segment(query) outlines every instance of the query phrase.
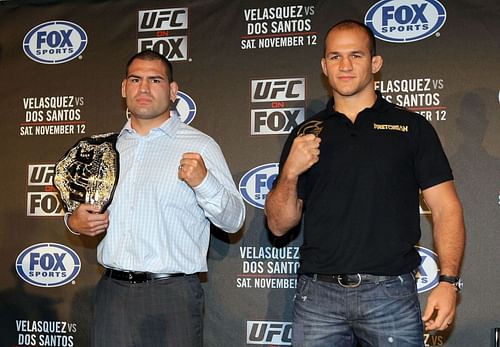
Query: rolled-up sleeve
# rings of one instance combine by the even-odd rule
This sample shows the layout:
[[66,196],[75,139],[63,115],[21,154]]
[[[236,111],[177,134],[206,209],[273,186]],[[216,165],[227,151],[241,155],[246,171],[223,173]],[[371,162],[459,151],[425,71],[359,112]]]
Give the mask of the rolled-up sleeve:
[[230,233],[237,232],[242,226],[244,222],[246,213],[244,203],[240,194],[237,189],[230,172],[225,159],[219,146],[212,140],[205,148],[202,154],[203,159],[207,168],[207,175],[200,185],[193,189],[198,203],[204,211],[205,215],[214,225],[223,230]]

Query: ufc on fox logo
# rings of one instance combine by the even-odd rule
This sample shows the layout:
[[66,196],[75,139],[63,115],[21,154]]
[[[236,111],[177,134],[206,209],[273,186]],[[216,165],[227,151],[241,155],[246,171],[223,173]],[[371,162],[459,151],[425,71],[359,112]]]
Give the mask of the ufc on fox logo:
[[251,135],[284,134],[290,133],[292,129],[304,120],[305,112],[304,106],[305,102],[305,78],[284,78],[280,79],[251,80],[251,101],[252,105],[251,116]]
[[163,55],[171,61],[179,61],[188,59],[187,51],[188,43],[188,39],[187,35],[182,35],[188,30],[188,8],[174,8],[172,9],[157,9],[153,10],[139,11],[138,16],[138,30],[140,38],[138,40],[138,51],[142,51],[148,49],[153,50]]

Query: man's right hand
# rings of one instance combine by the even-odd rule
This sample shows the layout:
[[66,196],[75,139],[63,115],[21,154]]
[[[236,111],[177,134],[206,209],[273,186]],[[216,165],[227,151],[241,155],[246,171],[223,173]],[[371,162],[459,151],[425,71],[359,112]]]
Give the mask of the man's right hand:
[[297,177],[301,174],[306,171],[316,163],[319,161],[320,145],[321,139],[312,134],[308,134],[303,136],[299,136],[294,139],[291,149],[283,169],[283,174],[289,177]]
[[108,211],[103,212],[105,213],[100,213],[100,207],[95,206],[90,204],[80,204],[71,215],[68,219],[68,226],[72,231],[89,236],[95,236],[104,232],[105,232],[109,224],[109,215]]

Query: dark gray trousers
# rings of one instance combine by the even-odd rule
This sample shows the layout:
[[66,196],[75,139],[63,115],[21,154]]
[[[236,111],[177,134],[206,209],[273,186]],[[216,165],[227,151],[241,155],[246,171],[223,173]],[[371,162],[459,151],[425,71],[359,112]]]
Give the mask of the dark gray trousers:
[[104,276],[99,282],[96,289],[94,320],[93,347],[201,347],[203,343],[203,316],[204,294],[197,275],[190,275],[134,284],[109,278]]

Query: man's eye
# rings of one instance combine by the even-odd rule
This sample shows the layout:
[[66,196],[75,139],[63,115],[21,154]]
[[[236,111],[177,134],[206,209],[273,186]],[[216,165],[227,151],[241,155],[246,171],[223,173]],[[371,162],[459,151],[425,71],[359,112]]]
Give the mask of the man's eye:
[[131,78],[128,80],[132,83],[138,83],[139,81],[139,79],[137,78]]

